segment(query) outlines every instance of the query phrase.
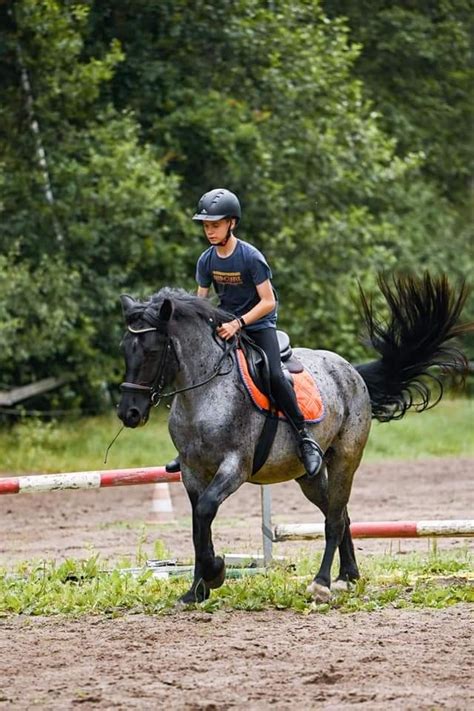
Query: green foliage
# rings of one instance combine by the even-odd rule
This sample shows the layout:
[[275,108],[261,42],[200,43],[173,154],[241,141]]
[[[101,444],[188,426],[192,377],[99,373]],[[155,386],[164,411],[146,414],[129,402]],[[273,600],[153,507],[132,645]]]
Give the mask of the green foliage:
[[[187,222],[202,191],[225,184],[240,195],[245,215],[238,235],[262,248],[271,263],[281,304],[280,319],[299,345],[330,348],[356,360],[366,355],[358,340],[357,281],[371,289],[377,271],[391,269],[447,271],[456,278],[472,276],[466,192],[469,169],[468,134],[467,3],[385,8],[385,4],[299,0],[295,2],[154,0],[127,3],[18,0],[0,6],[0,156],[0,313],[6,317],[0,328],[0,380],[3,386],[22,384],[49,372],[72,371],[78,378],[67,389],[38,403],[99,408],[103,384],[117,382],[121,365],[117,345],[122,327],[117,297],[122,290],[144,297],[166,284],[194,287],[194,262],[205,244],[198,230]],[[27,338],[30,318],[37,339]]]
[[[100,383],[118,376],[117,346],[121,330],[118,295],[125,290],[156,291],[157,271],[167,281],[177,276],[175,264],[182,248],[174,239],[182,218],[175,208],[177,179],[165,175],[154,148],[140,143],[138,125],[130,112],[119,112],[110,105],[98,101],[103,83],[110,80],[114,67],[124,58],[118,42],[112,41],[98,57],[85,58],[83,35],[89,17],[86,5],[64,5],[52,0],[37,2],[25,0],[16,4],[13,18],[3,34],[11,50],[0,57],[7,70],[0,81],[6,99],[2,109],[3,132],[0,141],[4,172],[13,178],[3,182],[0,211],[2,224],[0,247],[4,252],[0,262],[0,310],[6,317],[0,335],[3,346],[0,361],[3,385],[28,382],[48,372],[66,370],[79,378],[63,395],[63,404],[81,404],[69,394],[77,392],[91,405],[90,396]],[[38,151],[43,147],[53,199],[45,200],[44,166],[38,162]],[[26,71],[32,94],[22,86],[21,77]],[[39,125],[39,134],[32,129],[33,120]]]
[[381,114],[381,120],[388,133],[396,137],[399,151],[402,155],[408,150],[422,150],[426,156],[424,172],[440,186],[441,193],[454,200],[464,197],[471,176],[470,165],[472,161],[472,92],[473,70],[470,60],[470,22],[472,15],[472,3],[468,0],[445,0],[437,3],[421,0],[415,3],[387,3],[382,0],[326,0],[322,3],[330,15],[347,16],[353,40],[361,44],[362,50],[356,65],[357,73],[363,80]]
[[[437,4],[423,0],[416,3],[387,3],[382,0],[323,0],[322,5],[331,17],[346,16],[351,38],[361,49],[353,68],[354,75],[364,82],[365,91],[379,114],[379,126],[396,140],[396,155],[405,156],[408,151],[418,153],[422,159],[417,172],[406,183],[403,202],[394,199],[388,216],[402,248],[396,254],[398,268],[406,270],[430,269],[436,271],[446,271],[458,279],[465,278],[471,283],[474,275],[474,261],[472,257],[472,166],[474,143],[472,139],[473,80],[474,74],[471,58],[471,29],[472,3],[468,0],[445,0]],[[466,314],[468,321],[474,317],[472,302]]]
[[[395,143],[379,129],[379,118],[365,99],[362,84],[350,74],[359,49],[348,42],[348,28],[341,20],[325,18],[318,2],[278,3],[274,9],[253,0],[241,0],[237,5],[202,3],[145,3],[138,14],[126,11],[114,16],[108,30],[118,34],[128,58],[117,70],[113,83],[117,101],[134,105],[148,139],[169,149],[165,154],[170,166],[182,176],[184,202],[192,207],[198,195],[210,186],[225,183],[232,186],[242,198],[244,213],[241,235],[263,248],[274,268],[276,286],[281,296],[281,323],[290,329],[301,345],[322,345],[355,357],[362,356],[357,344],[359,322],[353,301],[358,277],[370,286],[375,271],[393,266],[401,251],[408,260],[409,239],[400,247],[400,235],[392,220],[393,204],[397,204],[396,214],[414,210],[408,203],[411,174],[415,175],[421,156],[394,157]],[[96,10],[95,21],[100,29],[104,25]],[[129,28],[135,25],[138,31],[132,35]]]
[[[341,613],[378,610],[387,607],[430,608],[443,608],[457,603],[474,601],[469,553],[465,550],[443,554],[435,553],[425,558],[415,554],[400,559],[384,556],[363,560],[363,577],[351,590],[336,593],[330,603],[318,604],[311,601],[305,591],[320,561],[306,558],[288,567],[277,566],[268,570],[265,575],[250,575],[227,581],[220,589],[213,592],[209,600],[197,606],[200,610],[211,613],[217,610],[238,610],[291,609],[303,614],[320,613],[337,610]],[[0,617],[15,615],[100,614],[115,616],[126,613],[164,614],[174,612],[177,599],[189,587],[189,574],[165,580],[154,578],[150,570],[143,569],[136,577],[118,568],[106,573],[95,556],[85,561],[67,560],[60,564],[48,562],[34,565],[24,563],[14,574],[0,571]]]
[[65,264],[61,256],[40,256],[38,262],[34,263],[30,260],[19,260],[20,242],[7,253],[0,256],[0,370],[3,379],[21,363],[28,364],[30,370],[22,374],[34,378],[31,366],[36,363],[40,363],[51,354],[51,342],[56,342],[55,351],[59,357],[67,353],[69,345],[78,338],[74,331],[74,325],[80,317],[77,297],[79,289],[79,274],[73,271],[66,275]]

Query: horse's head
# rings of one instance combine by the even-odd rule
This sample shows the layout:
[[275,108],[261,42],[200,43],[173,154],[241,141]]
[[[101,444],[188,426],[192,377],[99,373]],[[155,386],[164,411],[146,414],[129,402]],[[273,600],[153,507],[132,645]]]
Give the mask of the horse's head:
[[120,385],[122,393],[118,408],[118,416],[126,426],[134,428],[146,424],[151,406],[158,403],[162,389],[174,379],[178,368],[177,358],[169,330],[169,324],[173,311],[173,305],[170,299],[165,299],[159,304],[153,301],[140,302],[127,295],[122,295],[121,302],[127,330],[122,341],[126,369],[124,382]]

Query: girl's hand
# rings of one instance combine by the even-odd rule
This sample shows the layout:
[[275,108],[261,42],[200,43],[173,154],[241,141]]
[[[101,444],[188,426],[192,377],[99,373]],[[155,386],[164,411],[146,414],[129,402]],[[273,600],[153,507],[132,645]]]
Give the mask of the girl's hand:
[[217,328],[217,335],[225,340],[231,339],[241,328],[239,321],[236,319],[232,320],[223,324]]

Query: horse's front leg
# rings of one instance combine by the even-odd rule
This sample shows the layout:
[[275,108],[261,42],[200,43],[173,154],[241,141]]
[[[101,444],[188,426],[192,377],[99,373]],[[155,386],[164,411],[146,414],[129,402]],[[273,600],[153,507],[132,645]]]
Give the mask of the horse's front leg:
[[196,516],[196,509],[200,494],[198,490],[188,488],[187,491],[192,508],[192,528],[193,542],[195,553],[195,561],[193,582],[190,589],[180,598],[180,602],[187,604],[205,601],[209,596],[209,589],[204,582],[202,572],[202,566],[197,555],[200,540],[197,517]]
[[[194,490],[188,490],[188,494],[192,508],[192,523],[193,541],[195,553],[195,560],[193,582],[190,589],[180,598],[180,602],[187,604],[197,603],[208,599],[210,593],[211,585],[206,584],[203,575],[203,569],[200,557],[198,554],[201,546],[201,541],[199,523],[196,513],[196,509],[200,494]],[[209,528],[209,545],[214,555],[211,530]]]
[[193,510],[193,541],[195,549],[195,570],[193,583],[190,589],[180,600],[185,603],[200,602],[208,598],[210,590],[221,586],[225,579],[225,564],[223,559],[215,555],[212,540],[211,526],[219,507],[226,498],[237,490],[246,479],[243,473],[245,469],[238,455],[229,455],[222,463],[213,479],[203,492],[197,495],[196,491],[188,490]]

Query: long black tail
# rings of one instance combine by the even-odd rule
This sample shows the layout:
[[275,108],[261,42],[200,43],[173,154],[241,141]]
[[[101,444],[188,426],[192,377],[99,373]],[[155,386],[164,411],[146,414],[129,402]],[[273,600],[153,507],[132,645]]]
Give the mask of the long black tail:
[[374,314],[372,301],[360,290],[362,311],[370,343],[380,355],[380,359],[356,367],[368,387],[374,417],[380,421],[400,419],[410,407],[422,411],[437,404],[444,393],[441,378],[428,370],[437,365],[441,375],[447,374],[463,380],[468,373],[468,363],[465,355],[451,340],[474,330],[474,324],[459,324],[458,320],[469,292],[464,282],[457,294],[444,275],[433,279],[427,272],[422,278],[408,276],[378,277],[378,285],[388,305],[389,315],[385,322],[378,320]]

